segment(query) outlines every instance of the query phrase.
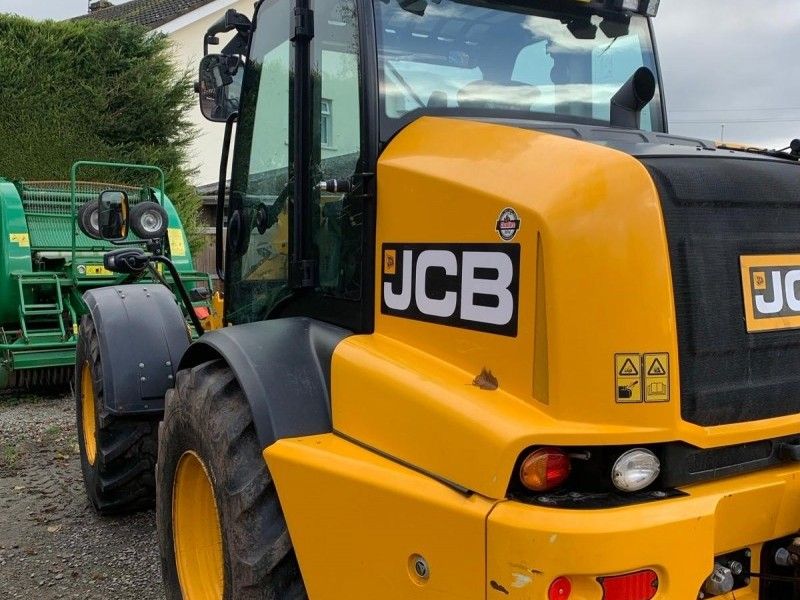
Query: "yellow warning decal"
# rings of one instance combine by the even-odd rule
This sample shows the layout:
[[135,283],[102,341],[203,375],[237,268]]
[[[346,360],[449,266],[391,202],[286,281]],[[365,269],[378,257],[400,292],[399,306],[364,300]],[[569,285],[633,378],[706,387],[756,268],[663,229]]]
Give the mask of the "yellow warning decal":
[[101,265],[86,265],[86,276],[112,276],[115,274]]
[[186,252],[182,230],[179,228],[168,228],[168,237],[171,255],[174,256],[185,256]]
[[669,369],[669,353],[653,353],[644,355],[644,386],[645,402],[668,402],[670,398]]
[[73,334],[74,336],[78,336],[79,334],[79,326],[77,323],[73,323],[72,330],[73,328]]
[[396,275],[396,249],[385,249],[384,252],[384,268],[383,273],[389,275]]
[[9,238],[10,242],[16,243],[21,247],[30,247],[30,241],[28,233],[9,233]]
[[638,403],[642,402],[642,379],[641,375],[642,363],[642,358],[640,354],[615,354],[615,371],[616,377],[615,394],[616,402],[621,403]]

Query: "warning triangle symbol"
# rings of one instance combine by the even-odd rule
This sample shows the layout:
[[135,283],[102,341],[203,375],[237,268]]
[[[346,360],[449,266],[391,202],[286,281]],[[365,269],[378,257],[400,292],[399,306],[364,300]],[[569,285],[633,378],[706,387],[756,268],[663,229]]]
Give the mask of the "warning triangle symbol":
[[647,375],[652,376],[663,376],[667,374],[662,364],[657,357],[652,364],[647,372]]
[[624,376],[638,376],[639,373],[638,370],[630,358],[627,358],[619,372],[619,375]]

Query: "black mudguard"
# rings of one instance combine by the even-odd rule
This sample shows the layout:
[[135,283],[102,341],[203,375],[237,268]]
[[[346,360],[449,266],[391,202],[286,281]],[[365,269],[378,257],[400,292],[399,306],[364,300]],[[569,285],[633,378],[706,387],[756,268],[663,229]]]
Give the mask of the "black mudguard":
[[250,405],[260,447],[264,448],[279,439],[324,433],[332,431],[330,401],[330,373],[332,354],[337,344],[352,332],[308,318],[293,317],[228,327],[205,334],[189,348],[181,361],[180,368],[186,369],[210,360],[223,359],[232,370]]
[[164,409],[164,397],[167,390],[173,387],[177,366],[190,344],[189,330],[172,292],[162,285],[156,283],[123,285],[88,290],[83,297],[97,329],[103,375],[104,403],[109,413],[117,416],[149,414],[160,417]]

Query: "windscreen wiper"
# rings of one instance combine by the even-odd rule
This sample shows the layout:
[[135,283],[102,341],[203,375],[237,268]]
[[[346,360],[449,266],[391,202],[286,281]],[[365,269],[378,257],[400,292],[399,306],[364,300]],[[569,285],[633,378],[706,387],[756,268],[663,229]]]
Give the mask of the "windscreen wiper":
[[426,105],[416,93],[414,90],[402,76],[394,66],[387,60],[385,63],[386,66],[398,81],[402,85],[412,98],[413,100],[417,102],[420,108],[424,108]]
[[722,143],[717,145],[717,148],[762,155],[791,161],[800,162],[800,139],[794,139],[789,146],[779,150],[754,147],[742,146],[734,144],[728,144]]

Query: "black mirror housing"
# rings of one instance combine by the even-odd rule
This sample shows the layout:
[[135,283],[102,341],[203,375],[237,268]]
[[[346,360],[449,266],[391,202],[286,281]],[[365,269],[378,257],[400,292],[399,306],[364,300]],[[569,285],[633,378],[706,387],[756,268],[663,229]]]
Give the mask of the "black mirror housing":
[[243,73],[242,60],[239,56],[222,54],[209,54],[200,59],[199,78],[195,88],[199,96],[200,109],[206,119],[217,122],[225,122],[231,114],[238,112],[242,77]]
[[119,190],[108,189],[101,192],[98,199],[97,226],[97,232],[100,238],[110,241],[121,241],[127,238],[128,232],[129,200],[126,192]]
[[104,267],[110,271],[123,274],[133,274],[143,272],[147,267],[149,259],[148,256],[142,249],[129,247],[113,250],[106,253],[103,258]]

